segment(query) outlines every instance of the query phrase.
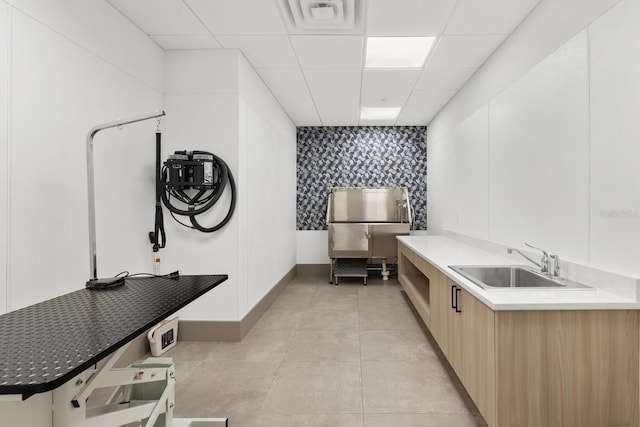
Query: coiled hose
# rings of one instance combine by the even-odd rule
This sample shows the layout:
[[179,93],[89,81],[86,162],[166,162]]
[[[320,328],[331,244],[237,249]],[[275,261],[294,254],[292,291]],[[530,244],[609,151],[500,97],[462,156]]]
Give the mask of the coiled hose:
[[[194,195],[190,195],[181,189],[175,188],[171,188],[167,185],[168,175],[167,167],[163,166],[162,177],[162,183],[164,190],[161,195],[163,204],[167,207],[174,219],[183,226],[201,231],[201,232],[210,233],[217,231],[226,225],[230,220],[234,212],[236,204],[236,184],[233,176],[227,164],[219,157],[211,153],[202,151],[196,153],[211,155],[213,159],[213,183],[211,189],[190,190],[198,192]],[[231,192],[231,199],[228,211],[226,215],[219,223],[212,227],[204,227],[197,221],[196,216],[206,212],[216,204],[222,195],[227,185],[229,184]],[[187,209],[181,209],[174,206],[171,202],[172,197],[187,205]],[[191,226],[187,225],[177,219],[175,215],[185,216],[189,218]]]

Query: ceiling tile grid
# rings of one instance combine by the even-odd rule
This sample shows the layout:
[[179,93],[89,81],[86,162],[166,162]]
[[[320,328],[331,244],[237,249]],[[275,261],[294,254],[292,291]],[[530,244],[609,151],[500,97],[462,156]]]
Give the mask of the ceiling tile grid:
[[151,38],[162,48],[166,50],[176,50],[211,49],[223,48],[212,35],[150,35]]
[[[317,5],[317,0],[106,0],[165,50],[215,49],[240,49],[297,126],[386,125],[426,125],[541,0],[333,0]],[[367,68],[364,62],[368,37],[432,36],[438,38],[422,66],[408,69]],[[292,27],[291,9],[336,3],[349,13],[355,13],[355,27],[345,30],[344,26],[331,30]],[[398,119],[360,120],[360,107],[401,107]]]
[[287,36],[217,36],[216,38],[223,48],[239,48],[255,69],[264,68],[298,68],[298,62]]
[[330,69],[334,68],[343,69],[361,69],[364,43],[364,37],[360,36],[313,36],[306,35],[302,36],[289,36],[293,45],[301,67],[307,69]]

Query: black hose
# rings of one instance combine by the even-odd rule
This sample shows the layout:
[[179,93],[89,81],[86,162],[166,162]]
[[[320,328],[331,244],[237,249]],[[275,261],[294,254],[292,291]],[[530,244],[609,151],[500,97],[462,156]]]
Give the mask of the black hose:
[[194,215],[188,216],[193,226],[200,231],[207,233],[214,232],[220,229],[229,222],[234,212],[235,207],[236,203],[236,185],[233,176],[227,167],[228,180],[230,185],[231,193],[231,200],[229,208],[227,214],[223,220],[213,227],[207,228],[200,225],[197,221]]
[[161,198],[162,193],[161,170],[161,134],[158,130],[156,133],[156,189],[155,212],[155,219],[153,241],[153,251],[156,252],[160,249],[166,247],[166,233],[165,235]]

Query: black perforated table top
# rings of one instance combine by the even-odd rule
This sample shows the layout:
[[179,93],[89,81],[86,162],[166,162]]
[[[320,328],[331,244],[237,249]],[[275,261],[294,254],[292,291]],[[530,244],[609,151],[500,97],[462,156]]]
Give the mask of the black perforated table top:
[[0,394],[22,394],[24,398],[36,393],[52,390],[58,387],[189,303],[226,280],[228,275],[208,275],[204,276],[182,276],[177,280],[165,278],[127,278],[124,285],[113,289],[100,291],[83,289],[5,314],[0,316]]

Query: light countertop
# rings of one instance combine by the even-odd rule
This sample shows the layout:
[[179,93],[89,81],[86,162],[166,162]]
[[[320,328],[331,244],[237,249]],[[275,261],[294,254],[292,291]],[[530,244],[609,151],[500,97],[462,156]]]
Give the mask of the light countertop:
[[434,266],[464,289],[494,310],[545,310],[622,309],[640,309],[640,302],[630,298],[621,296],[598,288],[598,284],[590,283],[584,283],[594,288],[580,289],[561,289],[557,290],[543,289],[530,290],[526,289],[504,289],[486,290],[481,288],[448,267],[450,265],[522,265],[529,264],[524,259],[518,261],[510,257],[481,249],[446,236],[416,235],[418,236],[401,236],[397,239]]

